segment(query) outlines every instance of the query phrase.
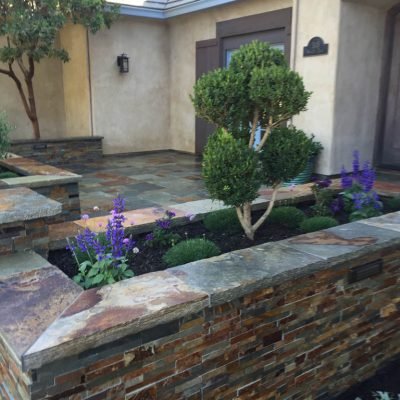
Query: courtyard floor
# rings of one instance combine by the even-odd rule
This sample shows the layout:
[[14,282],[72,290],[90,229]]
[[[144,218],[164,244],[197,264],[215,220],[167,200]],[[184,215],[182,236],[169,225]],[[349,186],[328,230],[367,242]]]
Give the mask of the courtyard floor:
[[169,151],[142,155],[116,156],[107,156],[100,160],[66,165],[65,168],[83,176],[80,186],[80,196],[82,213],[90,213],[96,205],[101,211],[96,215],[106,215],[111,208],[113,199],[119,194],[123,195],[126,200],[128,210],[147,208],[164,208],[172,204],[184,203],[209,198],[201,177],[201,162],[196,156]]

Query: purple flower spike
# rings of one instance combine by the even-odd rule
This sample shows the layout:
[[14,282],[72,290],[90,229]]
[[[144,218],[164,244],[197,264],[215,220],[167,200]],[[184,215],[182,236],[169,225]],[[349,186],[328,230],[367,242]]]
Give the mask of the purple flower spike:
[[165,213],[168,218],[172,218],[176,216],[176,213],[175,213],[171,211],[167,210],[166,213]]
[[150,233],[146,235],[145,238],[146,241],[150,241],[154,240],[154,234],[152,233]]
[[349,176],[346,170],[343,165],[341,172],[341,185],[344,190],[349,189],[351,188],[353,184],[353,180],[351,176]]
[[353,152],[353,177],[355,178],[359,175],[360,169],[360,157],[358,149]]
[[81,217],[82,220],[86,221],[90,219],[90,216],[87,214],[83,214]]

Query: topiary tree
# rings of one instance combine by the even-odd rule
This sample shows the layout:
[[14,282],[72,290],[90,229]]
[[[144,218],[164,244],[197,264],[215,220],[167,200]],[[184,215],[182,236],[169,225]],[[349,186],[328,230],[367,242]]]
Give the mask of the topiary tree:
[[[216,134],[211,136],[204,152],[203,173],[206,185],[212,198],[223,201],[226,205],[235,207],[242,226],[247,236],[253,240],[255,233],[269,215],[274,205],[278,189],[283,182],[293,178],[305,168],[310,150],[311,140],[303,132],[292,127],[283,129],[281,125],[295,115],[305,110],[311,93],[306,91],[301,77],[295,72],[290,70],[281,52],[265,43],[255,41],[250,44],[242,47],[234,54],[228,68],[214,71],[202,76],[195,85],[192,99],[197,115],[217,126]],[[273,189],[272,198],[265,213],[253,224],[251,213],[251,206],[262,184],[269,184]],[[263,129],[260,143],[255,144],[257,129]]]
[[[109,27],[117,11],[116,6],[106,8],[106,0],[0,0],[0,38],[5,37],[5,45],[0,48],[0,62],[5,64],[5,68],[0,66],[0,73],[9,77],[15,82],[25,110],[32,124],[35,139],[40,139],[40,130],[37,112],[33,82],[35,71],[35,64],[46,58],[57,58],[66,63],[69,59],[68,53],[65,49],[57,47],[56,40],[59,32],[67,22],[85,25],[93,34],[105,26]],[[20,71],[21,75],[17,73],[16,69]]]

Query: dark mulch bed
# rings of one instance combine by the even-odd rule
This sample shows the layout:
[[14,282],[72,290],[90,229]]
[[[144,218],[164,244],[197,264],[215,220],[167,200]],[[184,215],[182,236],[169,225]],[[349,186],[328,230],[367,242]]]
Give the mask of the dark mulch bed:
[[372,393],[378,391],[390,393],[392,399],[400,399],[400,359],[391,363],[387,366],[379,371],[371,378],[353,387],[335,399],[336,400],[354,400],[358,398],[362,400],[376,400]]
[[[260,244],[282,240],[300,234],[300,231],[286,228],[278,225],[265,224],[258,230],[255,241],[249,240],[242,232],[230,235],[225,233],[219,234],[210,232],[205,228],[203,223],[200,221],[188,225],[175,227],[173,231],[179,234],[182,238],[186,238],[204,237],[216,243],[223,253],[246,248]],[[163,262],[162,257],[169,248],[151,248],[145,245],[144,234],[135,237],[140,253],[135,256],[130,265],[136,276],[151,272],[165,270],[168,266]],[[64,249],[49,252],[49,261],[60,268],[66,274],[71,277],[77,274],[78,269],[75,261],[70,252]],[[261,213],[255,213],[256,218]]]

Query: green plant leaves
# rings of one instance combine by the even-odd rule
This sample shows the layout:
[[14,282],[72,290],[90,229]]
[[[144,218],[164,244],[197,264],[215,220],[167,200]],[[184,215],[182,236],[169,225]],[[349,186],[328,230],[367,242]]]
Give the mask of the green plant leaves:
[[259,171],[259,165],[258,154],[243,141],[234,139],[232,135],[223,130],[218,130],[209,140],[203,155],[203,175],[206,186],[212,198],[223,201],[227,205],[237,207],[242,205],[247,202],[251,202],[257,198],[259,189],[261,185],[261,177]]

